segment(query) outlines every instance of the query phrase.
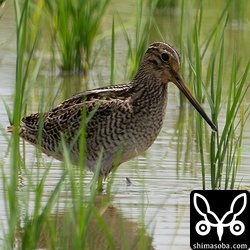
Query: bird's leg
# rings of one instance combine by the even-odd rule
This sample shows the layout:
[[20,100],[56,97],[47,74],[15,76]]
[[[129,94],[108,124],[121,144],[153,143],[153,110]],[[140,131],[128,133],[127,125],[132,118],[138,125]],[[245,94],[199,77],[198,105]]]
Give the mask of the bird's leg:
[[89,184],[88,185],[88,186],[90,189],[91,190],[95,189],[98,193],[102,193],[103,189],[104,191],[103,186],[103,184],[104,176],[100,174],[97,178],[94,175],[93,177]]
[[104,179],[103,175],[101,175],[98,177],[97,184],[97,191],[98,193],[102,193],[104,189],[103,188],[103,179]]

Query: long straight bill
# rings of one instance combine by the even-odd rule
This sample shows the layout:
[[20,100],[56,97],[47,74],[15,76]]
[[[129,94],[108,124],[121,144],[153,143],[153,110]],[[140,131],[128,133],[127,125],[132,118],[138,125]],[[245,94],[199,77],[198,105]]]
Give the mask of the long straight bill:
[[195,108],[200,114],[208,124],[209,124],[213,131],[217,132],[217,128],[213,122],[212,122],[203,109],[195,98],[190,91],[184,82],[178,72],[172,72],[172,81],[181,91]]

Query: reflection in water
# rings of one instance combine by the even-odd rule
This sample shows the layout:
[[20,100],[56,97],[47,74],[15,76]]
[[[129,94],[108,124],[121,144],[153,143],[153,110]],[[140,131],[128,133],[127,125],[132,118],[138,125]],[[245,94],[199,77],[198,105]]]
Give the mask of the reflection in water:
[[196,161],[191,157],[193,157],[192,152],[194,148],[194,139],[192,139],[196,136],[195,133],[194,128],[195,128],[194,124],[195,120],[193,119],[194,115],[194,111],[192,106],[190,104],[188,108],[184,106],[180,106],[179,113],[176,119],[176,121],[174,125],[174,132],[171,137],[171,141],[173,145],[175,142],[176,154],[176,175],[179,177],[184,176],[182,175],[188,171],[194,171],[193,168],[195,164],[189,164],[187,163]]
[[82,204],[79,209],[72,208],[58,209],[57,213],[54,213],[50,215],[45,223],[45,227],[39,232],[39,221],[26,220],[22,220],[21,225],[16,235],[16,241],[19,242],[19,247],[26,249],[28,243],[24,241],[30,240],[28,235],[31,229],[34,228],[32,224],[36,225],[38,235],[38,244],[35,248],[44,249],[58,248],[61,249],[154,249],[152,245],[152,238],[145,234],[145,230],[136,223],[124,218],[118,210],[107,201],[106,196],[100,195],[96,197],[94,205],[90,204]]
[[85,91],[89,85],[84,77],[78,75],[74,76],[70,75],[64,76],[55,76],[53,75],[48,77],[47,75],[40,75],[38,78],[31,91],[28,102],[34,105],[28,105],[27,113],[34,113],[41,112],[49,110],[53,108],[62,102],[76,94]]

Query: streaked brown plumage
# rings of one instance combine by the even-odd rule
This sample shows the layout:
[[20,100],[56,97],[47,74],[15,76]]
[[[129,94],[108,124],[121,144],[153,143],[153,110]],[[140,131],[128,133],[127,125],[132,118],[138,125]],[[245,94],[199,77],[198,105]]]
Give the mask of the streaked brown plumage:
[[70,150],[70,156],[73,163],[77,165],[79,162],[79,130],[81,126],[83,114],[85,118],[89,120],[86,126],[86,149],[85,166],[94,171],[100,153],[102,150],[102,157],[100,175],[106,177],[112,169],[115,160],[119,151],[119,158],[118,165],[133,158],[151,146],[161,129],[166,109],[167,99],[167,86],[170,81],[174,83],[185,95],[207,122],[213,130],[217,130],[206,114],[187,88],[179,74],[180,66],[180,57],[177,51],[169,45],[160,42],[151,44],[146,52],[137,73],[131,83],[90,90],[76,95],[61,104],[48,112],[41,114],[33,114],[22,119],[23,124],[20,126],[19,133],[22,138],[35,146],[39,145],[38,138],[40,124],[43,125],[41,147],[42,151],[48,155],[52,156],[59,160],[63,160],[63,152],[61,146],[61,138],[63,137],[67,146]]

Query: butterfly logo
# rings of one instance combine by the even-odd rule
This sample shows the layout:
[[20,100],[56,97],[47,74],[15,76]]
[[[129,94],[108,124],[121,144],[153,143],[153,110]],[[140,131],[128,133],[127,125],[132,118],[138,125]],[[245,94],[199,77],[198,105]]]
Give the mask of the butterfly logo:
[[[195,229],[198,234],[202,236],[207,235],[210,231],[212,226],[213,227],[217,228],[217,234],[220,242],[224,232],[224,227],[229,227],[231,233],[236,236],[243,234],[245,230],[245,226],[242,221],[236,219],[243,212],[246,207],[247,203],[247,197],[246,193],[240,194],[234,198],[230,206],[230,210],[225,213],[220,220],[214,212],[210,210],[210,206],[206,198],[202,195],[198,193],[195,193],[193,199],[193,203],[196,210],[204,219],[203,219],[196,223]],[[242,207],[238,211],[235,204],[240,202],[240,199],[243,199],[243,203]],[[231,221],[226,223],[224,222],[229,219],[232,217]],[[200,207],[199,209],[198,202],[200,198]]]

